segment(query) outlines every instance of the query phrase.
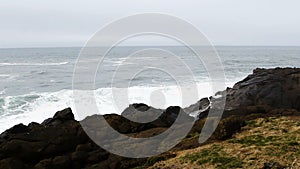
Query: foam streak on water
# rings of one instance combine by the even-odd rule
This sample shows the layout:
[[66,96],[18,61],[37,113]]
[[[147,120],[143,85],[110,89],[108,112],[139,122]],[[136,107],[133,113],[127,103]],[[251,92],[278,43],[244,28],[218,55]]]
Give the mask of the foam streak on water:
[[54,66],[65,65],[69,63],[67,62],[60,62],[58,63],[0,63],[0,66]]

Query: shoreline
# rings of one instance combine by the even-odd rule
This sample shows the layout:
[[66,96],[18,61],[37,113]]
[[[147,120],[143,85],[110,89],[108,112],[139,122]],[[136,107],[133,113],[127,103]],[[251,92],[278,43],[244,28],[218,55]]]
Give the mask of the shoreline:
[[[51,92],[42,92],[40,93],[34,92],[27,94],[20,95],[14,96],[7,96],[5,97],[26,98],[34,98],[41,99],[43,102],[36,101],[29,105],[28,106],[33,110],[28,110],[19,114],[13,115],[3,116],[0,120],[2,126],[0,126],[0,133],[11,127],[20,123],[27,125],[32,122],[42,123],[46,118],[53,116],[56,111],[69,107],[74,111],[75,119],[79,121],[85,119],[79,117],[79,115],[75,113],[75,108],[71,100],[72,90],[70,89],[64,89],[59,91]],[[160,109],[165,109],[171,106],[187,107],[198,101],[196,100],[192,101],[184,106],[178,105],[180,104],[178,99],[172,99],[172,97],[176,97],[174,93],[177,91],[176,86],[168,86],[164,87],[154,86],[149,88],[140,86],[135,86],[131,89],[134,91],[138,91],[136,96],[132,95],[135,101],[131,101],[131,104],[138,103],[143,103],[155,108]],[[139,101],[138,98],[139,93],[144,93],[144,96],[150,96],[149,92],[158,90],[161,89],[168,89],[170,96],[166,100],[168,105],[165,105],[162,107],[150,105],[149,102]],[[112,103],[105,105],[98,103],[100,107],[99,108],[99,112],[104,113],[101,115],[108,114],[121,114],[129,105],[122,107],[117,110],[114,109]],[[209,82],[205,83],[198,83],[198,92],[201,93],[201,98],[210,97],[211,95],[210,93],[203,90],[202,89],[209,86]],[[70,99],[69,101],[59,100],[60,103],[48,101],[49,102],[44,102],[44,100],[51,100],[52,98],[56,98],[56,96],[61,96],[63,95],[67,95],[63,98]],[[110,88],[100,88],[95,91],[106,91],[110,90]],[[99,96],[98,100],[102,100],[106,98],[106,96]],[[234,84],[233,82],[229,83],[224,89],[227,87],[233,86]],[[146,97],[141,99],[147,100]],[[11,124],[12,121],[15,124]],[[9,113],[14,113],[13,111]],[[9,123],[5,122],[8,121]]]
[[[164,110],[151,108],[145,104],[133,104],[123,111],[123,115],[109,114],[103,116],[112,127],[119,132],[126,135],[137,138],[153,136],[164,132],[172,125],[181,110],[188,114],[195,111],[203,111],[200,115],[188,135],[178,144],[169,151],[160,155],[153,157],[137,159],[127,158],[112,154],[104,150],[98,146],[86,135],[78,121],[75,120],[71,109],[66,109],[58,112],[51,118],[44,120],[41,124],[32,122],[27,126],[20,124],[13,127],[0,134],[0,166],[6,168],[16,164],[19,168],[34,168],[38,169],[47,168],[70,168],[103,169],[132,168],[136,167],[147,168],[152,166],[156,163],[170,159],[175,158],[177,152],[212,144],[233,138],[235,134],[240,132],[250,121],[262,118],[267,119],[273,117],[300,117],[300,102],[299,98],[300,88],[300,68],[275,68],[273,69],[255,69],[252,74],[237,83],[231,88],[226,88],[226,105],[221,122],[211,138],[203,144],[198,144],[198,138],[206,119],[210,105],[208,99],[202,99],[187,108],[182,109],[176,106],[168,108]],[[137,123],[124,118],[127,116],[135,116],[132,108],[140,111],[161,114],[159,118],[149,123]],[[91,126],[95,125],[100,122],[96,120],[98,114],[82,120]],[[268,158],[266,161],[259,161],[261,167],[270,162]],[[299,140],[292,140],[294,144],[300,144]],[[210,99],[211,103],[218,99]],[[106,133],[108,138],[110,133]],[[281,164],[285,166],[290,164]]]

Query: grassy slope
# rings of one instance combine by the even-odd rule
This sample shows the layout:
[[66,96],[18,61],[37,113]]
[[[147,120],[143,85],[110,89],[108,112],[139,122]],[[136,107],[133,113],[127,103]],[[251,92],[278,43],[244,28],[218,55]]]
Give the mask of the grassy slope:
[[288,168],[300,168],[300,121],[299,117],[293,117],[277,117],[261,118],[247,122],[247,124],[240,133],[236,134],[233,138],[228,140],[203,146],[193,149],[176,152],[177,156],[168,160],[155,163],[151,168],[153,169],[158,168],[172,169],[193,168],[205,168],[203,169],[216,168],[224,169],[231,168],[263,168],[265,162],[275,162]]

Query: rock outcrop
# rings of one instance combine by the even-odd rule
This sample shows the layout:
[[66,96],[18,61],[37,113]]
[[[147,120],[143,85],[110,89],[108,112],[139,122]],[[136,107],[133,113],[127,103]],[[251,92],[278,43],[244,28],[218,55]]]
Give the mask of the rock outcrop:
[[243,80],[237,83],[231,88],[227,88],[227,94],[226,109],[231,110],[236,109],[241,107],[250,106],[267,105],[276,108],[286,108],[300,110],[300,68],[276,68],[274,69],[255,69],[252,74],[247,77]]

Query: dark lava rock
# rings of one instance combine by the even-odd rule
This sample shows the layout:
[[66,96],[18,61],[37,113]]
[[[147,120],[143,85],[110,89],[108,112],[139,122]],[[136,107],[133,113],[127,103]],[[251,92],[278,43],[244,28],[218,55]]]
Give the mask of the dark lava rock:
[[247,106],[268,105],[275,108],[292,108],[300,111],[300,68],[276,68],[274,69],[255,69],[252,74],[247,77],[243,80],[234,85],[233,88],[227,89],[227,94],[226,109],[231,110]]
[[42,122],[42,125],[56,125],[61,124],[68,121],[72,121],[76,120],[74,118],[74,114],[72,112],[71,108],[66,108],[68,109],[65,109],[61,111],[56,112],[54,116],[53,117],[53,118],[46,119],[46,120]]
[[15,134],[27,132],[29,131],[29,128],[23,124],[19,124],[17,125],[16,125],[2,133],[0,136],[0,138],[3,138],[8,137],[9,134]]
[[[130,159],[111,154],[95,144],[84,132],[79,122],[75,120],[72,112],[69,108],[58,112],[52,117],[42,123],[41,125],[37,123],[31,123],[27,126],[21,124],[17,125],[1,134],[0,141],[0,168],[20,168],[53,169],[59,169],[63,168],[67,169],[80,168],[110,168],[114,169],[135,167],[144,163],[146,159]],[[170,126],[176,118],[176,114],[182,109],[178,107],[171,107],[163,112],[159,118],[152,122],[148,123],[139,123],[133,122],[120,115],[109,114],[104,116],[105,120],[113,127],[123,133],[132,134],[136,133],[139,136],[149,137],[150,135],[157,134],[164,131],[165,127]],[[86,121],[89,125],[96,126],[99,121],[98,117],[101,115],[94,115],[85,119],[82,122]],[[140,106],[137,107],[141,110],[146,110]]]
[[188,107],[184,108],[184,111],[190,113],[195,112],[201,110],[199,111],[204,111],[208,109],[210,105],[210,101],[209,98],[204,98],[200,99],[197,103],[193,104]]
[[40,124],[35,122],[32,122],[28,124],[28,128],[31,130],[32,129],[40,126]]
[[23,163],[21,163],[23,162],[19,160],[14,158],[9,158],[5,159],[2,159],[0,162],[0,168],[3,169],[23,169],[24,167]]
[[153,121],[157,119],[163,112],[163,110],[154,108],[142,103],[138,103],[140,104],[132,104],[121,113],[121,115],[131,121],[141,123],[148,123]]
[[[84,135],[79,135],[80,131],[82,130],[80,124],[74,120],[67,123],[63,123],[52,126],[45,127],[44,125],[30,124],[31,127],[24,126],[22,125],[18,125],[7,131],[3,133],[5,137],[1,137],[0,142],[0,159],[8,158],[12,157],[17,158],[25,163],[33,164],[47,157],[51,157],[63,153],[74,150],[78,144],[88,141],[88,137]],[[67,118],[63,118],[60,115],[62,122],[69,121],[71,116],[67,114]],[[61,111],[55,115],[67,112],[70,113],[70,109],[66,109],[66,111]],[[54,117],[53,119],[58,119]]]
[[28,127],[22,124],[19,124],[12,127],[12,128],[7,130],[8,133],[14,133],[12,134],[23,133],[29,131]]
[[69,156],[56,156],[58,157],[54,157],[52,161],[52,165],[58,168],[71,168],[72,166],[71,160]]
[[59,119],[67,121],[68,120],[74,120],[74,114],[72,112],[71,108],[66,108],[68,109],[65,109],[61,111],[56,112],[53,118],[54,119]]
[[57,157],[42,160],[37,164],[33,167],[36,169],[67,169],[72,168],[73,165],[71,160],[69,156],[55,156]]

